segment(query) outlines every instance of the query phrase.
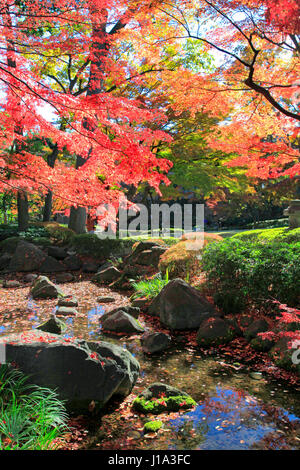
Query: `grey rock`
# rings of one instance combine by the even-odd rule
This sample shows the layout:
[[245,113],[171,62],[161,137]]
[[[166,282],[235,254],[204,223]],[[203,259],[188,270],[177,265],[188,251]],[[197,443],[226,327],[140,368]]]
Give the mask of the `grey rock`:
[[47,256],[39,268],[39,271],[43,273],[50,273],[61,272],[65,271],[65,266],[56,259],[50,256]]
[[52,333],[55,334],[61,334],[65,331],[67,326],[66,325],[62,320],[58,319],[55,315],[51,315],[50,319],[35,328],[37,329],[46,332]]
[[163,351],[167,349],[170,346],[171,342],[171,337],[161,332],[148,332],[143,334],[141,338],[141,343],[143,351],[150,354]]
[[129,305],[122,305],[124,306],[120,306],[106,312],[105,315],[109,315],[121,310],[132,316],[137,319],[140,313],[140,308]]
[[153,398],[161,398],[162,395],[167,398],[177,396],[186,396],[186,397],[190,396],[190,395],[183,391],[179,389],[166,384],[160,383],[153,383],[147,387],[139,396],[145,398],[146,400],[150,400]]
[[236,332],[234,328],[227,321],[220,318],[208,318],[203,322],[198,330],[196,339],[199,346],[208,347],[212,345],[217,345],[226,343],[232,340],[236,336]]
[[110,296],[98,296],[97,299],[97,303],[111,303],[115,301],[116,299],[114,297]]
[[93,280],[97,283],[109,284],[116,280],[120,277],[121,274],[119,270],[113,266],[111,266],[107,268],[95,274],[93,278]]
[[104,318],[104,320],[100,317],[100,322],[102,323],[102,327],[104,331],[116,333],[128,334],[132,334],[143,333],[144,329],[136,319],[126,313],[122,311],[117,312]]
[[57,305],[59,306],[68,307],[77,307],[78,305],[78,300],[73,296],[64,296],[66,297],[59,298]]
[[21,240],[18,244],[15,252],[13,255],[9,264],[9,270],[15,272],[26,272],[38,270],[42,264],[46,257],[44,252],[34,245],[28,242]]
[[249,341],[257,336],[258,333],[264,332],[269,330],[269,326],[266,320],[262,319],[257,319],[259,320],[255,320],[245,331],[244,334],[246,339]]
[[80,259],[77,255],[70,255],[72,256],[67,256],[64,260],[64,265],[65,265],[67,270],[71,270],[72,271],[78,270],[82,267],[82,263]]
[[86,273],[96,273],[98,270],[98,265],[94,263],[90,262],[87,262],[82,265],[82,271]]
[[21,283],[19,281],[15,280],[5,280],[3,283],[3,287],[6,288],[16,288],[21,286]]
[[149,308],[149,313],[155,316],[159,316],[162,323],[172,329],[176,329],[180,330],[187,329],[198,328],[204,320],[210,317],[221,316],[208,301],[198,290],[191,286],[181,279],[174,279],[169,282],[152,302]]
[[50,246],[48,249],[48,255],[58,260],[63,260],[67,257],[67,253],[65,249],[61,247],[54,246]]
[[74,275],[70,273],[66,272],[62,273],[60,273],[55,276],[56,278],[56,282],[60,283],[64,283],[73,281],[74,279]]
[[4,269],[8,269],[12,256],[13,255],[7,254],[9,253],[4,253],[0,258],[0,270]]
[[52,282],[45,276],[39,276],[34,282],[31,288],[30,292],[33,299],[44,299],[62,297],[65,295],[61,289]]
[[25,275],[23,279],[25,283],[33,283],[38,277],[38,275],[36,274],[30,273],[26,275]]
[[57,310],[56,311],[56,315],[63,316],[75,316],[78,314],[78,310],[77,312],[76,308],[68,306],[58,306]]

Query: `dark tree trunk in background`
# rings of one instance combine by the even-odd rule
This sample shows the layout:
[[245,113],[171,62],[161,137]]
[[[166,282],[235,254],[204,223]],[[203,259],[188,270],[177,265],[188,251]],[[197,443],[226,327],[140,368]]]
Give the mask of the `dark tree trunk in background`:
[[26,192],[22,191],[18,191],[17,198],[18,218],[18,230],[23,232],[27,230],[29,221],[28,202],[28,198]]
[[70,211],[70,215],[68,227],[78,234],[86,233],[86,226],[87,212],[85,208],[84,207],[80,207],[76,208],[72,206]]
[[[50,221],[52,210],[53,195],[51,190],[48,190],[48,192],[45,199],[45,202],[43,210],[43,221],[46,222]],[[52,152],[47,158],[47,163],[49,167],[54,168],[56,159],[57,159],[58,155],[58,148],[56,143],[52,148]]]

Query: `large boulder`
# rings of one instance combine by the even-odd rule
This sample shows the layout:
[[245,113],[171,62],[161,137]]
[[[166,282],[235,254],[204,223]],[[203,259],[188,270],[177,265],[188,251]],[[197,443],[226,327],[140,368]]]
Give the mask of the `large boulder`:
[[200,326],[203,321],[207,318],[220,315],[208,301],[198,290],[191,286],[181,279],[174,279],[168,283],[151,303],[149,309],[149,313],[154,316],[159,316],[162,323],[172,329],[176,329],[180,330],[196,328]]
[[201,325],[197,333],[196,339],[199,346],[206,347],[215,346],[220,344],[224,344],[232,340],[236,336],[236,332],[233,326],[227,321],[220,318],[207,318]]
[[144,329],[138,321],[133,317],[122,310],[105,317],[104,319],[100,318],[103,330],[109,332],[127,334],[136,334],[143,333]]
[[13,272],[17,272],[21,271],[24,272],[28,272],[38,270],[44,261],[46,257],[44,252],[34,245],[28,242],[21,240],[18,244],[16,250],[11,259],[9,265],[9,270]]
[[103,407],[113,395],[125,396],[130,392],[138,377],[139,371],[139,364],[129,352],[120,347],[106,343],[91,343],[91,347],[84,340],[72,340],[48,333],[32,330],[27,332],[2,336],[0,342],[6,344],[6,360],[15,364],[25,374],[30,376],[31,382],[41,386],[56,389],[61,399],[67,400],[68,409],[86,412],[90,406],[97,409]]
[[63,297],[65,296],[64,292],[57,286],[52,282],[45,276],[39,276],[32,285],[30,293],[34,300],[35,299],[45,299]]

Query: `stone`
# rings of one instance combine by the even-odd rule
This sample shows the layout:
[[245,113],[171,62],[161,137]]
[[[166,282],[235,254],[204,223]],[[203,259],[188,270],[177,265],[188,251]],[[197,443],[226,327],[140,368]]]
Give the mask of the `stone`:
[[55,276],[56,278],[56,282],[61,283],[72,282],[74,279],[74,275],[70,273],[66,272],[62,273],[60,273]]
[[116,299],[114,297],[110,296],[98,296],[97,299],[97,303],[111,303],[115,301]]
[[197,344],[201,347],[215,346],[220,344],[224,344],[231,341],[236,335],[236,332],[229,322],[220,318],[208,318],[201,324],[196,337]]
[[157,267],[159,262],[160,257],[167,249],[167,247],[155,246],[149,250],[145,250],[141,252],[139,252],[135,259],[136,263],[141,265]]
[[181,279],[177,278],[169,282],[154,299],[149,306],[149,313],[154,316],[159,316],[161,322],[169,328],[181,330],[186,329],[198,328],[205,319],[211,317],[220,315],[202,294],[198,290],[191,286]]
[[35,328],[38,330],[55,334],[61,334],[66,330],[67,326],[62,320],[58,319],[55,315],[51,315],[50,319],[43,323],[37,327]]
[[6,253],[4,253],[0,258],[0,270],[7,269],[8,269],[12,256],[10,254]]
[[30,293],[34,300],[35,299],[44,299],[62,297],[65,295],[61,289],[52,282],[45,276],[39,276],[34,282],[31,288],[31,289]]
[[66,297],[59,298],[57,305],[59,306],[68,307],[77,307],[78,305],[78,300],[73,296],[64,296]]
[[102,358],[111,359],[115,361],[121,369],[126,371],[126,374],[122,383],[120,383],[118,390],[118,394],[123,396],[127,396],[131,392],[133,385],[136,381],[139,375],[140,366],[138,362],[133,355],[129,353],[126,349],[117,345],[103,341],[99,342],[86,342],[91,350],[98,353]]
[[260,380],[264,377],[263,376],[261,372],[256,372],[252,371],[254,372],[250,372],[249,376],[251,376],[249,377],[255,380]]
[[121,310],[132,316],[137,319],[140,313],[140,308],[132,306],[133,305],[122,305],[106,312],[105,315],[109,315]]
[[188,398],[189,394],[175,387],[165,384],[157,382],[158,383],[153,383],[146,388],[139,396],[145,398],[146,400],[150,400],[153,398],[161,398],[162,395],[167,398],[169,397],[176,396],[184,396]]
[[143,333],[144,329],[140,323],[135,318],[123,311],[119,311],[113,314],[103,318],[105,319],[99,318],[102,325],[102,330],[109,332],[127,334],[136,334]]
[[95,274],[93,278],[94,282],[98,283],[109,284],[118,279],[121,275],[120,271],[116,268],[113,266],[111,266]]
[[39,268],[39,271],[43,273],[50,273],[61,272],[65,271],[65,266],[56,259],[51,257],[52,256],[47,256]]
[[78,314],[78,310],[77,312],[76,308],[68,306],[58,306],[57,310],[56,311],[56,315],[61,316],[75,316]]
[[82,265],[82,271],[86,273],[96,273],[98,270],[98,265],[94,263],[90,262],[87,262]]
[[249,341],[257,336],[258,332],[259,333],[265,332],[269,330],[269,326],[266,320],[264,319],[258,319],[251,323],[249,327],[245,330],[244,334],[245,338]]
[[4,280],[3,285],[4,288],[16,288],[21,286],[21,283],[19,281],[15,280]]
[[80,269],[82,267],[82,263],[80,259],[77,255],[69,255],[71,256],[67,256],[64,260],[64,264],[67,270],[75,271]]
[[29,273],[30,274],[26,274],[23,279],[25,283],[33,283],[38,277],[38,275],[37,274]]
[[55,246],[50,246],[48,249],[48,255],[58,260],[63,260],[68,256],[66,251],[64,248]]
[[15,252],[13,255],[9,264],[9,270],[15,272],[27,272],[39,270],[39,269],[46,257],[44,252],[34,245],[28,242],[21,240],[18,244]]
[[40,386],[56,389],[61,399],[66,400],[68,409],[73,411],[86,413],[92,403],[96,411],[101,408],[114,396],[125,396],[130,393],[139,375],[139,364],[127,350],[117,346],[100,342],[95,346],[82,340],[73,340],[56,335],[35,330],[0,337],[0,343],[6,344],[6,361],[15,363],[25,375],[30,375],[32,382]]
[[141,343],[143,351],[150,354],[163,351],[167,349],[170,345],[171,344],[171,340],[170,336],[164,333],[160,332],[145,332],[141,338]]

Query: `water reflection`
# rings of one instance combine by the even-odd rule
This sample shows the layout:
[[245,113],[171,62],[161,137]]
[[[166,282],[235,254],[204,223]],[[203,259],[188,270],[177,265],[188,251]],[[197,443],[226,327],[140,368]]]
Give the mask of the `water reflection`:
[[200,449],[211,450],[265,448],[271,448],[275,450],[288,448],[293,449],[295,444],[292,435],[289,442],[288,436],[282,436],[282,427],[284,427],[287,435],[299,426],[300,421],[295,415],[284,410],[272,407],[268,411],[268,405],[261,402],[254,397],[239,391],[217,387],[215,396],[209,396],[191,412],[187,413],[169,421],[168,426],[173,434],[169,444],[169,449]]

